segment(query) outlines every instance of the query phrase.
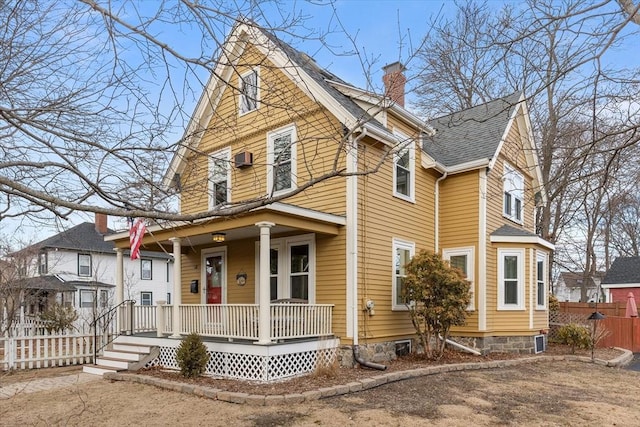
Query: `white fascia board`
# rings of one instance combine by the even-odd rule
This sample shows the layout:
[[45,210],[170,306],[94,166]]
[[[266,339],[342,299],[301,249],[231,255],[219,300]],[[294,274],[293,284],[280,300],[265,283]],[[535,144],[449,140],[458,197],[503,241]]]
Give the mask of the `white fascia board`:
[[225,61],[219,61],[214,71],[209,77],[208,81],[204,88],[181,140],[180,148],[176,151],[162,180],[162,186],[168,188],[172,185],[175,174],[181,173],[185,166],[186,153],[188,149],[198,145],[219,102],[226,87],[226,83],[233,72],[233,67],[229,63],[236,63],[246,45],[246,24],[241,24],[234,29],[221,49],[221,56],[227,57]]
[[258,208],[252,211],[257,211],[267,209],[282,213],[289,214],[310,219],[343,226],[346,225],[346,218],[343,216],[326,213],[296,206],[276,202],[269,205]]
[[[629,288],[640,288],[640,283],[625,283],[623,284],[601,284],[600,287],[604,289]],[[596,289],[594,288],[589,288],[592,289]]]
[[551,250],[555,250],[555,246],[551,243],[537,236],[497,236],[493,235],[489,237],[491,243],[520,243],[535,244],[547,248]]
[[524,121],[524,125],[526,129],[526,133],[530,149],[525,151],[525,155],[534,170],[534,177],[538,188],[542,197],[542,204],[546,205],[548,201],[547,197],[546,188],[544,187],[537,149],[535,145],[527,104],[523,93],[519,101],[522,109],[522,117]]
[[422,155],[421,164],[423,168],[428,169],[433,168],[442,173],[445,172],[450,175],[467,172],[473,170],[481,169],[489,166],[490,162],[490,159],[479,159],[459,164],[451,167],[447,167],[436,161],[423,150],[422,151]]

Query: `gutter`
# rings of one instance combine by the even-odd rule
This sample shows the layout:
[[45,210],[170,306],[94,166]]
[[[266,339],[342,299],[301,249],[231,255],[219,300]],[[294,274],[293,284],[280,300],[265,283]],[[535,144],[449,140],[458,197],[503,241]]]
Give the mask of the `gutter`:
[[435,239],[434,248],[436,253],[440,252],[439,251],[439,186],[440,182],[447,178],[449,172],[445,171],[442,176],[437,179],[435,183],[434,198],[434,229]]

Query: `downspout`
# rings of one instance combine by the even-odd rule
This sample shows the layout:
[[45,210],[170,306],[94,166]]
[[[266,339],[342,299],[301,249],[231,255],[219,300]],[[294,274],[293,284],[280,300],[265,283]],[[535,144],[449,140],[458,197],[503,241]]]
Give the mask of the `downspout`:
[[[368,362],[361,358],[359,351],[359,333],[358,318],[359,314],[358,293],[358,277],[357,273],[358,267],[358,232],[358,217],[357,213],[358,197],[358,186],[357,175],[353,175],[348,178],[351,186],[351,196],[355,202],[354,207],[352,227],[352,233],[350,233],[348,242],[351,242],[351,250],[348,254],[350,261],[351,269],[349,273],[349,280],[352,286],[352,308],[353,344],[352,348],[354,360],[363,367],[380,370],[386,370],[387,366],[371,362]],[[353,150],[357,150],[358,142],[366,136],[369,131],[365,127],[360,134],[352,140]],[[355,155],[351,160],[351,164],[352,172],[357,172],[358,164],[357,151]]]
[[434,201],[434,226],[435,242],[434,244],[435,248],[435,252],[438,253],[439,249],[439,185],[441,181],[447,178],[448,172],[445,170],[442,176],[436,180],[435,184]]
[[[454,341],[450,339],[446,339],[445,342],[453,347],[467,352],[475,355],[479,356],[483,355],[480,352],[473,348],[465,346]],[[444,338],[440,335],[438,335],[439,339],[441,340]]]
[[[355,211],[352,225],[353,230],[348,237],[348,242],[351,242],[351,251],[347,254],[351,261],[351,269],[348,280],[352,286],[352,302],[351,306],[352,314],[353,338],[353,343],[354,347],[358,345],[358,317],[359,313],[358,306],[358,288],[357,284],[358,256],[358,216],[357,212],[358,196],[358,186],[357,175],[348,176],[349,183],[352,187],[351,192],[351,196],[355,203],[353,207]],[[352,140],[352,150],[355,150],[355,155],[351,160],[351,164],[352,172],[357,173],[358,161],[357,146],[360,140],[366,136],[368,132],[367,128],[363,128],[362,132],[358,136]]]

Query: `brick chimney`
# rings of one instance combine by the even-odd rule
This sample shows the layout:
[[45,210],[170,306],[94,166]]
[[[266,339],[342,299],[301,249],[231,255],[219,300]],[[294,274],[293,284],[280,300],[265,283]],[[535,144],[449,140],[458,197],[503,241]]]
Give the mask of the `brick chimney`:
[[99,213],[95,213],[95,228],[98,233],[103,234],[107,234],[107,222],[108,218],[106,214]]
[[385,86],[385,95],[391,100],[400,106],[404,108],[405,88],[406,78],[403,73],[405,71],[405,67],[399,62],[394,62],[396,63],[389,64],[383,67],[384,74],[383,77],[383,82]]

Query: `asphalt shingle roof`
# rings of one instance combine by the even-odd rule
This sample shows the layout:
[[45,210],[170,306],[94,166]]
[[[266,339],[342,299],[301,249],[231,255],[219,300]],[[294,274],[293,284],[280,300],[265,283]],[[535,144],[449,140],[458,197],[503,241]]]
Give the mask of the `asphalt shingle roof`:
[[536,235],[536,234],[524,229],[518,228],[505,224],[491,233],[492,236],[516,236],[523,237],[521,236],[530,237],[540,237]]
[[[57,234],[34,245],[43,248],[54,248],[74,250],[96,252],[113,253],[114,243],[104,241],[104,235],[97,231],[94,224],[89,222],[85,222],[67,230]],[[109,234],[113,230],[108,230]]]
[[423,150],[437,161],[445,166],[449,167],[477,160],[486,159],[491,160],[495,155],[507,126],[521,95],[520,91],[509,95],[465,110],[437,118],[428,122],[436,131],[435,136],[425,138],[423,145]]
[[603,279],[602,284],[619,284],[640,283],[640,257],[617,257],[614,261]]

